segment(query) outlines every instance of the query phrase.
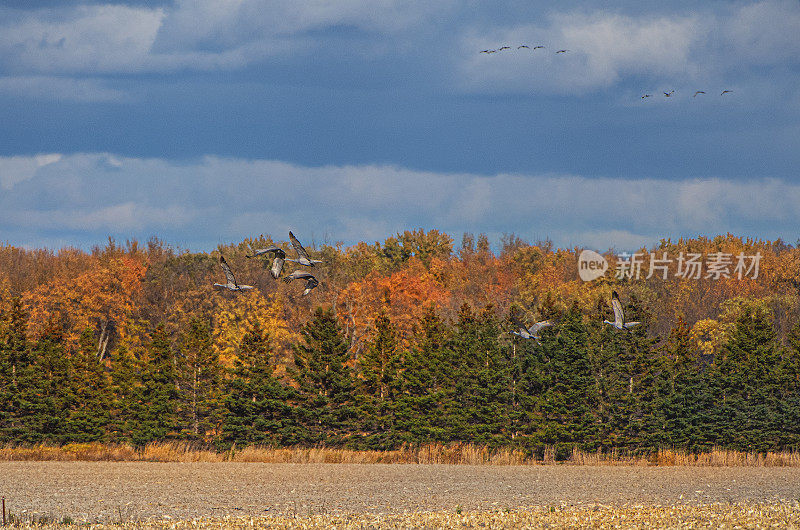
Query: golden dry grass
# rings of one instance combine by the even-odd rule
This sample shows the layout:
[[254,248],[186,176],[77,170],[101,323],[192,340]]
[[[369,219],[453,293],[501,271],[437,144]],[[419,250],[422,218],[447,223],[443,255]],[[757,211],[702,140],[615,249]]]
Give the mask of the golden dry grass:
[[321,447],[305,448],[280,448],[253,446],[221,452],[200,448],[187,442],[163,442],[150,444],[140,449],[124,444],[77,443],[60,446],[41,445],[29,446],[0,446],[0,461],[138,461],[161,462],[226,462],[299,463],[404,464],[505,465],[561,464],[566,465],[607,465],[749,467],[800,467],[800,452],[791,451],[758,453],[748,453],[716,448],[709,452],[696,454],[677,450],[663,449],[646,456],[624,456],[615,451],[607,453],[574,450],[570,458],[564,461],[556,461],[553,447],[546,447],[542,460],[528,456],[522,451],[514,449],[493,450],[486,446],[467,444],[431,444],[420,446],[407,446],[391,451],[356,451],[345,449]]
[[[337,514],[209,518],[182,520],[165,519],[157,521],[121,521],[110,524],[93,524],[86,526],[95,529],[162,528],[177,529],[188,528],[229,529],[252,528],[303,529],[422,528],[707,528],[800,528],[800,505],[794,504],[725,504],[657,506],[630,505],[618,506],[597,505],[577,507],[532,507],[512,510],[490,511],[445,511],[397,514]],[[66,520],[59,523],[41,520],[15,523],[14,528],[66,528],[83,522]]]

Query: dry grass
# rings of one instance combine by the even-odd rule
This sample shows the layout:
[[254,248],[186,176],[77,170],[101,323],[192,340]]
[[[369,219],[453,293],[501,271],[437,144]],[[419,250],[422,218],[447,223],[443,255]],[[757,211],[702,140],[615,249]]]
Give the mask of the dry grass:
[[528,456],[519,450],[492,450],[486,446],[466,444],[407,446],[391,451],[358,451],[325,447],[303,448],[278,448],[253,446],[221,452],[201,448],[186,442],[150,443],[141,450],[132,446],[94,443],[68,444],[60,447],[45,445],[0,447],[0,461],[139,461],[162,462],[224,462],[301,463],[398,464],[510,465],[560,464],[565,465],[707,466],[712,467],[800,467],[800,452],[791,451],[759,453],[748,453],[715,448],[711,452],[695,454],[682,451],[663,449],[648,456],[624,456],[615,451],[609,453],[574,451],[568,460],[561,462],[555,460],[553,447],[546,447],[542,460]]
[[[657,506],[628,505],[618,506],[597,505],[577,507],[533,507],[513,510],[461,512],[462,510],[397,514],[338,514],[249,517],[204,518],[185,520],[164,519],[159,521],[121,521],[111,524],[92,524],[90,528],[168,528],[172,529],[191,528],[228,529],[251,528],[304,529],[330,528],[345,529],[380,528],[621,528],[765,528],[769,527],[800,528],[800,506],[794,504],[760,504],[750,505],[728,504]],[[21,521],[12,526],[19,528],[62,528],[81,523],[67,519],[59,523],[41,519],[36,521]]]

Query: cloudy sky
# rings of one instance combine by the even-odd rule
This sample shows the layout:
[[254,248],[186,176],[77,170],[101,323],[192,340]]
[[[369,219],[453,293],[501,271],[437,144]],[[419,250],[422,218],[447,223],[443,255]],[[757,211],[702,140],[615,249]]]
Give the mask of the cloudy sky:
[[[264,233],[285,239],[289,227],[309,241],[375,241],[409,228],[438,228],[459,237],[462,232],[487,233],[495,243],[506,232],[533,241],[550,237],[557,245],[628,249],[663,238],[726,233],[797,242],[800,230],[800,2],[796,0],[669,2],[647,0],[590,2],[371,0],[204,0],[85,2],[5,0],[0,17],[0,242],[29,247],[93,246],[112,236],[120,240],[157,236],[174,245],[199,251]],[[512,48],[491,54],[479,53],[506,45]]]

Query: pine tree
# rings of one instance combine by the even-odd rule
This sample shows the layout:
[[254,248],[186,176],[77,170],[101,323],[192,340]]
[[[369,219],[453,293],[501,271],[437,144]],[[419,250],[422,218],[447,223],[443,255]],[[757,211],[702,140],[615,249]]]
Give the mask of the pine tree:
[[657,371],[653,349],[654,341],[647,336],[647,324],[649,317],[632,301],[624,309],[627,320],[644,322],[629,330],[617,330],[611,326],[595,322],[594,346],[591,357],[594,375],[599,396],[599,443],[606,448],[638,447],[643,444],[643,437],[648,437],[645,425],[649,420],[647,411],[654,406],[653,378]]
[[257,324],[243,337],[230,379],[227,383],[224,399],[225,412],[222,429],[223,445],[227,447],[235,443],[240,446],[254,444],[288,445],[295,444],[304,440],[297,426],[290,402],[296,398],[294,389],[283,384],[274,375],[274,368],[271,362],[273,352],[269,335]]
[[598,443],[595,419],[597,413],[598,397],[589,356],[590,350],[589,336],[581,314],[574,306],[564,317],[560,324],[555,340],[542,343],[543,353],[546,360],[544,370],[544,392],[541,399],[542,427],[538,438],[544,443],[557,445],[557,458],[567,458],[572,447],[581,446],[585,449],[595,449]]
[[777,449],[777,441],[780,437],[779,398],[783,390],[780,386],[779,367],[780,357],[770,316],[766,309],[749,307],[744,309],[737,321],[732,336],[723,349],[719,366],[719,383],[720,401],[715,411],[718,424],[721,426],[719,443],[741,450],[758,451]]
[[445,425],[445,403],[452,399],[453,391],[449,360],[450,354],[448,348],[450,331],[437,314],[434,305],[427,306],[415,329],[415,345],[407,352],[399,376],[399,394],[395,403],[395,423],[398,431],[405,434],[405,441],[411,443],[428,443],[447,440]]
[[48,421],[47,412],[42,393],[44,384],[43,375],[36,363],[36,356],[33,345],[28,341],[26,333],[28,317],[19,298],[14,298],[11,303],[11,307],[6,318],[6,326],[0,359],[0,367],[3,371],[3,396],[2,437],[6,442],[21,443],[40,443]]
[[655,368],[658,372],[653,385],[657,395],[650,410],[647,430],[649,435],[645,445],[652,448],[663,446],[681,448],[694,452],[698,452],[711,449],[711,441],[715,439],[713,422],[710,415],[714,408],[715,397],[708,384],[707,376],[709,369],[699,357],[690,339],[690,330],[681,317],[672,329],[662,350],[662,357],[657,362]]
[[26,429],[34,437],[29,441],[36,442],[62,443],[67,441],[67,420],[70,406],[74,399],[70,382],[70,363],[65,351],[61,328],[51,323],[41,338],[36,341],[32,354],[35,372],[34,381],[35,396],[29,401],[34,405],[33,413],[24,420]]
[[[111,393],[110,422],[108,430],[108,440],[115,443],[129,442],[133,440],[133,432],[139,430],[136,417],[141,407],[143,389],[142,378],[143,364],[124,346],[112,351],[111,359],[110,388]],[[146,443],[145,437],[139,437],[140,443]]]
[[499,444],[509,435],[511,390],[510,379],[511,365],[498,340],[501,329],[491,306],[487,307],[477,316],[468,305],[464,304],[459,313],[455,331],[452,336],[451,349],[451,370],[454,375],[453,386],[453,399],[447,403],[446,412],[451,439],[483,444]]
[[353,395],[355,384],[350,368],[347,364],[350,360],[349,345],[333,311],[317,308],[312,319],[305,324],[301,332],[303,342],[294,345],[294,359],[296,368],[292,370],[292,376],[301,395],[302,405],[298,412],[308,431],[307,443],[339,443],[345,441],[356,425],[356,411],[353,401]]
[[397,443],[395,429],[394,406],[400,390],[399,369],[401,360],[398,348],[395,329],[385,312],[381,312],[375,320],[375,336],[358,360],[360,395],[362,399],[361,409],[365,431],[375,433],[367,443],[368,447],[375,449],[392,449]]
[[111,405],[110,382],[107,374],[97,355],[97,346],[93,330],[87,327],[82,334],[80,338],[79,348],[73,358],[70,381],[72,385],[72,401],[69,408],[69,414],[67,422],[68,442],[90,442],[104,440],[110,421],[110,411]]
[[169,435],[174,435],[176,427],[177,397],[175,361],[172,346],[163,324],[159,324],[152,334],[147,350],[147,360],[142,367],[142,385],[138,395],[139,399],[132,408],[132,427],[130,435],[133,443],[141,446],[153,441],[165,439]]
[[217,431],[221,423],[222,407],[222,367],[218,357],[213,348],[211,332],[208,323],[194,317],[188,324],[188,328],[182,333],[180,348],[180,362],[177,363],[179,405],[178,403],[179,427],[185,437],[195,440],[204,440],[208,434]]
[[800,322],[794,325],[789,334],[787,347],[783,349],[779,369],[780,408],[779,422],[780,435],[778,445],[784,448],[800,448]]

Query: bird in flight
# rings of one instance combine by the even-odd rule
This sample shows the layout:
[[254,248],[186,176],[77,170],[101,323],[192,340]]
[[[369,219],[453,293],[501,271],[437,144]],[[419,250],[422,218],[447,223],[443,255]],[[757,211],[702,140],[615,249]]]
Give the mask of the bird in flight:
[[544,328],[552,325],[551,321],[543,321],[537,322],[528,327],[523,323],[511,312],[510,317],[513,324],[517,327],[519,331],[512,331],[512,334],[516,335],[524,339],[535,339],[538,343],[540,338],[539,331]]
[[731,93],[734,91],[730,90],[725,90],[719,95],[723,95],[727,93]]
[[504,50],[509,49],[511,48],[508,46],[503,46],[497,49],[499,50],[496,51],[500,51]]
[[556,51],[556,54],[563,53],[565,53],[569,51],[570,50],[563,49],[561,50]]
[[667,97],[671,97],[674,92],[674,90],[673,90],[669,92],[663,92],[666,98]]
[[650,94],[645,94],[641,96],[642,99],[652,97],[652,95]]
[[306,284],[302,296],[306,296],[313,289],[318,286],[318,280],[310,273],[306,271],[300,270],[296,270],[288,275],[283,278],[283,279],[287,284],[293,280],[299,279],[306,280]]
[[486,54],[492,53],[495,51],[493,50],[483,50],[480,52],[478,53],[488,53]]
[[615,328],[619,330],[627,330],[642,323],[637,321],[633,322],[625,322],[623,310],[617,292],[612,290],[612,307],[615,320],[612,322],[604,319],[604,323],[612,325]]
[[524,48],[529,49],[529,46],[525,45],[521,45],[517,47],[517,49],[521,49]]
[[286,256],[285,252],[282,248],[275,246],[271,246],[264,249],[256,249],[252,255],[246,255],[247,258],[251,258],[269,253],[273,253],[275,254],[270,271],[273,278],[277,279],[281,274]]
[[213,287],[219,287],[233,291],[237,291],[242,292],[245,290],[253,289],[253,287],[248,285],[239,285],[236,281],[234,276],[231,270],[224,257],[225,256],[220,255],[220,264],[225,274],[227,283],[223,284],[215,283]]
[[695,97],[699,94],[705,94],[705,91],[700,90],[696,91],[693,97]]
[[316,263],[322,263],[322,260],[312,260],[307,252],[299,241],[294,235],[291,231],[289,233],[290,241],[292,245],[298,256],[298,259],[294,259],[286,258],[285,262],[288,261],[301,264],[302,265],[314,267]]
[[538,45],[536,46],[534,46],[533,50],[540,49],[544,49],[545,47],[546,46]]

